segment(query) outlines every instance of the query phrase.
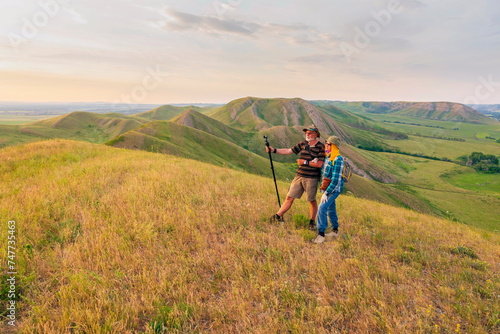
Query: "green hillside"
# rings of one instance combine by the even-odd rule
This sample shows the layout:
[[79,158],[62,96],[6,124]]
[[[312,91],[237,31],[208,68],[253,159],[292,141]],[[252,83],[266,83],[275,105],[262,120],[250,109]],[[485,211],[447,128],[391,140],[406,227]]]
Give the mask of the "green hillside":
[[261,131],[276,126],[284,126],[291,127],[298,126],[302,127],[312,124],[316,124],[322,133],[335,133],[346,142],[353,143],[353,140],[349,133],[332,118],[324,113],[316,106],[300,98],[288,99],[281,98],[271,99],[248,97],[232,101],[226,105],[215,109],[207,115],[219,121],[236,128],[246,131]]
[[235,144],[243,143],[249,140],[252,134],[228,126],[212,118],[202,114],[192,109],[184,111],[181,115],[175,117],[171,120],[172,122],[185,125],[210,134]]
[[[349,196],[340,196],[338,200],[341,234],[319,246],[309,243],[314,233],[304,228],[307,223],[300,217],[308,211],[307,202],[297,201],[284,224],[270,224],[266,218],[276,211],[274,187],[270,179],[169,155],[121,149],[88,143],[63,140],[49,140],[0,150],[0,211],[4,220],[1,231],[8,236],[8,221],[15,221],[16,251],[16,311],[18,333],[70,333],[313,333],[497,333],[499,328],[498,308],[500,241],[498,235],[411,211]],[[2,292],[8,291],[7,275],[3,274],[0,285]],[[6,308],[1,308],[0,316],[5,330]],[[279,182],[280,191],[284,192],[289,183]],[[6,294],[1,293],[2,305],[7,304]]]
[[[288,127],[286,126],[275,126],[263,130],[252,132],[244,131],[232,126],[228,125],[213,118],[192,110],[187,110],[182,114],[173,118],[171,122],[181,124],[210,134],[233,143],[256,154],[268,159],[268,154],[265,150],[265,143],[264,136],[268,136],[271,143],[277,147],[291,147],[298,142],[303,140],[303,126]],[[295,163],[297,156],[284,156],[274,155],[273,160],[281,162],[291,163]]]
[[[210,163],[214,165],[227,167],[237,170],[242,170],[256,174],[263,175],[271,175],[269,160],[248,151],[235,144],[205,132],[175,122],[155,121],[146,124],[137,129],[129,131],[109,142],[108,145],[124,148],[175,155],[180,157],[193,159]],[[293,179],[295,166],[291,166],[277,163],[275,166],[276,171],[282,179]]]

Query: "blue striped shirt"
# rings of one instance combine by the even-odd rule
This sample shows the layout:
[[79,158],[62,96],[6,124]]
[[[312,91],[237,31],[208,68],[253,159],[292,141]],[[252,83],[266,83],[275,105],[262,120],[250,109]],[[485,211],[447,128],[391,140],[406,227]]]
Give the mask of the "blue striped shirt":
[[344,184],[344,182],[342,179],[342,172],[344,164],[344,160],[342,156],[338,155],[333,162],[329,159],[326,159],[326,162],[323,167],[323,171],[322,175],[324,179],[325,178],[331,179],[331,183],[327,188],[325,192],[328,195],[334,192],[342,192]]

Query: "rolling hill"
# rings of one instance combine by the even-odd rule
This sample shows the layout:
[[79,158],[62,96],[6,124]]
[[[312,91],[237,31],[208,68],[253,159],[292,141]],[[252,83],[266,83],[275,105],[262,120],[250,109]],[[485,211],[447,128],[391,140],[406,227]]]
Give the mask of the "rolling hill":
[[[361,112],[377,114],[388,114],[401,115],[425,119],[483,124],[490,124],[495,121],[485,116],[476,110],[468,106],[461,104],[449,102],[332,102],[332,104],[353,112]],[[319,104],[326,105],[324,101]]]
[[134,115],[134,116],[138,117],[143,118],[149,121],[159,120],[163,120],[167,121],[181,114],[187,110],[194,110],[199,112],[207,109],[205,108],[194,106],[180,106],[165,105]]
[[312,124],[316,124],[321,132],[325,134],[330,134],[334,133],[348,143],[353,143],[353,140],[349,133],[337,122],[332,118],[324,113],[317,107],[309,102],[299,98],[289,99],[278,98],[274,99],[248,97],[232,101],[226,105],[215,109],[207,114],[211,117],[231,126],[247,131],[261,131],[275,126],[302,127]]
[[184,125],[210,134],[233,143],[236,144],[241,143],[248,139],[252,134],[231,127],[212,118],[198,112],[192,109],[188,109],[181,114],[171,119],[172,122]]
[[20,132],[44,138],[61,138],[82,140],[97,143],[103,143],[125,132],[138,127],[147,121],[137,117],[124,115],[115,113],[101,114],[86,112],[73,112],[68,114],[52,118],[31,123],[20,127]]
[[[173,156],[66,140],[51,140],[0,149],[0,211],[6,222],[15,220],[17,266],[16,283],[17,329],[23,333],[259,333],[453,333],[494,333],[498,331],[498,308],[500,241],[498,235],[415,212],[349,196],[339,196],[340,236],[321,245],[310,244],[314,233],[306,229],[307,221],[302,218],[309,208],[304,200],[295,203],[285,224],[269,224],[266,218],[276,210],[274,187],[270,179]],[[10,289],[4,274],[0,283],[1,292]],[[279,182],[280,191],[284,192],[289,183]],[[3,307],[0,316],[4,323],[7,310]],[[7,303],[6,294],[2,294],[2,303]],[[7,235],[7,223],[1,229]]]
[[[263,175],[270,175],[269,160],[255,154],[231,142],[211,134],[176,122],[155,121],[146,124],[136,129],[126,132],[108,143],[108,145],[116,147],[168,154],[200,161],[208,162],[214,165],[228,167],[237,170],[242,170],[256,174]],[[295,166],[284,165],[277,163],[275,166],[276,171],[283,178],[288,179],[293,178]]]

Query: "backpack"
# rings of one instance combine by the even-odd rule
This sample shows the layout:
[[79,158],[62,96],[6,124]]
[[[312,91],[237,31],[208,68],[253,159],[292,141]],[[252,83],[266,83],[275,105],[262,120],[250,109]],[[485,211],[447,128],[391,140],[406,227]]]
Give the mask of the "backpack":
[[344,165],[342,171],[342,179],[344,182],[348,182],[351,177],[352,173],[352,166],[349,162],[347,158],[344,158]]

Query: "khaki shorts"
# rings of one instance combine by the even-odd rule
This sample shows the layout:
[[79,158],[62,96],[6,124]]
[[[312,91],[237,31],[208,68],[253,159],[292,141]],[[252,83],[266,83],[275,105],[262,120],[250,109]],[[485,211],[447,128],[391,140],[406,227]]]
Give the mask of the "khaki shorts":
[[307,201],[311,202],[316,200],[317,188],[318,188],[319,180],[315,178],[307,178],[296,176],[292,182],[289,189],[287,196],[296,199],[300,199],[305,190],[307,197]]

